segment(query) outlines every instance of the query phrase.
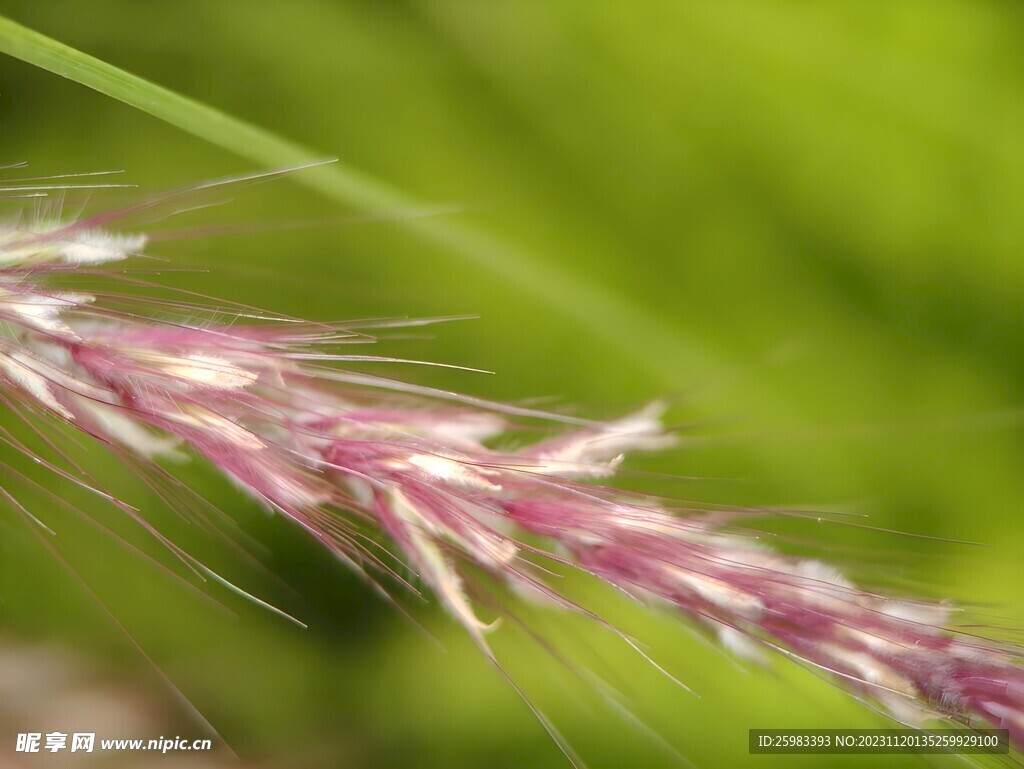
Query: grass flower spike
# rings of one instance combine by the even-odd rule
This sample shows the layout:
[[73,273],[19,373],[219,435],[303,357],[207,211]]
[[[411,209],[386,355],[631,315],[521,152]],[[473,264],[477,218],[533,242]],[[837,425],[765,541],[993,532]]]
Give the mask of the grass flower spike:
[[[120,264],[145,248],[145,237],[107,232],[120,213],[75,222],[32,226],[21,223],[0,228],[0,403],[17,412],[65,422],[110,447],[145,462],[193,453],[205,458],[264,506],[292,520],[372,581],[402,579],[401,561],[431,590],[485,652],[494,617],[482,616],[466,581],[482,571],[516,589],[597,617],[557,591],[545,577],[553,569],[580,569],[639,599],[670,607],[686,620],[712,629],[726,648],[750,658],[772,649],[830,674],[840,684],[906,723],[923,723],[940,716],[1009,729],[1016,743],[1024,745],[1024,669],[1018,666],[1019,650],[948,629],[947,607],[878,595],[856,587],[826,564],[776,553],[730,525],[724,513],[677,515],[651,498],[605,486],[626,452],[665,449],[674,441],[660,426],[658,405],[608,423],[565,418],[424,388],[358,371],[357,362],[386,359],[344,353],[345,343],[368,339],[360,325],[302,323],[284,318],[218,323],[218,312],[200,321],[197,307],[172,301],[151,307],[115,290]],[[559,429],[552,435],[522,446],[519,422],[540,419]],[[63,287],[82,275],[109,281],[107,289],[89,292]],[[368,527],[383,533],[390,545],[365,534]],[[0,440],[27,451],[13,436]]]

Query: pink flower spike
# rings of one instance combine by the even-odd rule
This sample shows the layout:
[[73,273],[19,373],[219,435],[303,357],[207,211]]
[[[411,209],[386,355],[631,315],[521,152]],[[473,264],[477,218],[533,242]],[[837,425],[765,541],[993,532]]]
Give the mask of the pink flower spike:
[[86,222],[56,227],[0,227],[0,403],[67,423],[142,462],[194,454],[206,459],[266,508],[288,517],[369,578],[387,577],[387,551],[374,552],[356,533],[356,522],[369,522],[394,544],[402,559],[484,651],[497,622],[484,619],[466,587],[473,570],[481,570],[523,592],[541,593],[584,612],[538,576],[544,566],[578,568],[636,597],[671,609],[687,621],[712,629],[726,649],[753,659],[773,650],[829,674],[838,684],[880,705],[901,723],[922,724],[941,716],[1008,729],[1017,745],[1024,745],[1024,678],[1019,649],[950,631],[948,606],[876,595],[855,586],[824,563],[777,553],[725,528],[714,516],[678,516],[658,507],[652,499],[593,483],[613,476],[628,452],[664,450],[675,441],[660,425],[661,404],[606,424],[550,417],[562,433],[516,449],[506,448],[520,419],[540,414],[346,370],[336,347],[366,336],[342,325],[266,321],[249,325],[197,322],[195,310],[169,320],[167,306],[152,314],[129,312],[109,294],[68,291],[54,284],[126,260],[145,246],[144,236],[112,234]]

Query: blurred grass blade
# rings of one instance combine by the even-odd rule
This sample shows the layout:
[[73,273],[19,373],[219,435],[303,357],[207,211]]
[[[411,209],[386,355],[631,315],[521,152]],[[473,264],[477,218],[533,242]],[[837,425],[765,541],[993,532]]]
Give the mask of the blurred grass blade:
[[[729,368],[631,300],[540,257],[513,246],[469,224],[428,217],[398,217],[397,222],[421,238],[442,247],[447,252],[479,266],[545,304],[583,328],[586,333],[618,349],[624,356],[637,360],[662,387],[678,388],[683,381],[692,381],[696,372],[705,375]],[[0,51],[88,87],[148,113],[187,132],[264,167],[298,166],[322,154],[120,69],[0,16]],[[376,212],[419,209],[423,204],[391,187],[341,163],[306,170],[294,180],[331,199],[365,212]]]

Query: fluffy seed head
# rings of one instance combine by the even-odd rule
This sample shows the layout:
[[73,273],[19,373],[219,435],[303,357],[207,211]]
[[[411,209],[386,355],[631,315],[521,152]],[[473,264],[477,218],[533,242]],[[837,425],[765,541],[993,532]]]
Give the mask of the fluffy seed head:
[[363,333],[335,325],[279,323],[221,325],[126,311],[87,293],[57,288],[58,281],[125,259],[143,248],[146,239],[71,223],[57,227],[0,227],[0,400],[65,422],[144,461],[191,451],[212,463],[249,495],[298,524],[369,578],[388,573],[387,547],[376,551],[355,534],[355,522],[371,522],[395,545],[406,563],[487,653],[486,633],[494,624],[480,616],[466,589],[467,567],[482,569],[522,592],[545,596],[571,610],[584,611],[546,584],[541,566],[576,566],[639,598],[669,606],[690,621],[714,629],[727,649],[755,658],[770,648],[834,675],[836,680],[881,704],[902,721],[917,723],[942,714],[1009,728],[1018,742],[1024,742],[1024,672],[1016,663],[1016,650],[949,632],[946,607],[879,596],[857,588],[825,564],[778,554],[722,527],[719,518],[673,515],[644,498],[593,483],[614,474],[626,452],[668,448],[674,441],[661,427],[659,404],[608,424],[564,419],[561,435],[509,449],[517,415],[538,417],[534,412],[438,393],[353,371],[338,346]]

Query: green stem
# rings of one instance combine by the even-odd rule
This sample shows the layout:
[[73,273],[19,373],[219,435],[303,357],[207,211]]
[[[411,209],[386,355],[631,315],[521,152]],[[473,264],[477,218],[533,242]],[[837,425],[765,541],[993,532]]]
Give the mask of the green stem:
[[[703,376],[733,368],[666,325],[636,303],[550,261],[508,243],[464,221],[426,217],[398,217],[397,222],[416,235],[477,266],[523,291],[636,361],[663,386],[675,389],[699,372]],[[97,91],[150,114],[193,135],[264,167],[284,167],[306,163],[321,154],[228,114],[129,73],[0,16],[0,51]],[[368,213],[422,209],[424,204],[340,162],[307,170],[293,178],[298,182],[335,201]]]

